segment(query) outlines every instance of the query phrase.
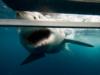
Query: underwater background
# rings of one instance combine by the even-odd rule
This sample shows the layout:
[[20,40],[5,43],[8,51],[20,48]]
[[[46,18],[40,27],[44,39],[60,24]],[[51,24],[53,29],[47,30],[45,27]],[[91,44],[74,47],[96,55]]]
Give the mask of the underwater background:
[[[0,75],[100,75],[100,30],[99,28],[89,29],[87,28],[83,29],[79,28],[75,29],[73,27],[73,30],[75,30],[75,39],[86,42],[93,44],[95,46],[92,48],[86,47],[73,44],[68,44],[70,51],[65,51],[65,50],[58,53],[49,55],[46,57],[42,59],[40,59],[36,61],[29,64],[24,65],[22,66],[20,65],[23,60],[27,57],[29,53],[27,51],[20,43],[18,31],[18,28],[16,27],[9,27],[5,26],[7,27],[0,27]],[[4,5],[4,3],[0,0],[0,18],[15,18],[15,11],[11,10],[11,9]]]

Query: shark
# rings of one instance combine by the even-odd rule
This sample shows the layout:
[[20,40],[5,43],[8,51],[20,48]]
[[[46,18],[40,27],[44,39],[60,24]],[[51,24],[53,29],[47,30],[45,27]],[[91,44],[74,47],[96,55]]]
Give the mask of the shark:
[[[22,65],[30,63],[34,61],[38,60],[47,56],[47,54],[51,54],[61,52],[59,51],[65,50],[62,48],[65,48],[65,44],[68,43],[75,44],[87,47],[94,47],[93,45],[88,43],[79,41],[77,40],[66,38],[66,36],[68,36],[72,33],[65,33],[65,30],[60,28],[56,28],[40,27],[20,27],[19,36],[20,36],[19,39],[20,37],[20,42],[25,49],[29,52],[29,56],[25,59],[24,60],[21,64]],[[40,13],[36,13],[29,11],[31,12],[27,11],[17,11],[17,18],[30,20],[34,21],[32,20],[36,20],[40,18],[40,20],[47,20],[45,21],[49,20],[41,14]],[[51,18],[50,20],[52,20]]]

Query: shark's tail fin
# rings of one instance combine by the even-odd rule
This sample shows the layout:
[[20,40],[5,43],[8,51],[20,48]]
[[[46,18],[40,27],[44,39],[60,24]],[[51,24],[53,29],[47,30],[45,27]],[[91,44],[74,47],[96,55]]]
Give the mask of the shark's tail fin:
[[69,39],[65,39],[64,42],[75,44],[76,44],[89,47],[95,47],[93,45],[83,42],[75,40]]
[[29,55],[21,64],[22,65],[27,64],[31,62],[41,58],[45,56],[45,54],[43,53],[39,54],[38,52],[38,54],[36,53],[37,54],[33,53]]

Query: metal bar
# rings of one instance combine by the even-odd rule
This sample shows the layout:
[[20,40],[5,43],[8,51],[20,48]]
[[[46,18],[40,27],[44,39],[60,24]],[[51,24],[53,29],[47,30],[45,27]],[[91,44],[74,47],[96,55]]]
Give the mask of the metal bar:
[[95,28],[100,27],[100,22],[73,22],[59,21],[31,21],[27,20],[13,19],[0,19],[0,26],[20,26],[18,27],[22,26],[29,27],[29,26],[34,27],[52,27],[56,28],[54,27],[59,28],[80,28],[81,27],[86,28],[90,27],[91,28],[97,27]]

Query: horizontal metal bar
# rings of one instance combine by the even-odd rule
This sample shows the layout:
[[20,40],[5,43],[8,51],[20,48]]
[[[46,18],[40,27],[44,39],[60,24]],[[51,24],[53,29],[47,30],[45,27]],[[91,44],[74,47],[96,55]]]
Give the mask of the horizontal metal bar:
[[82,27],[84,28],[93,27],[91,28],[96,27],[100,27],[100,22],[96,23],[98,22],[73,22],[59,21],[31,21],[27,20],[13,19],[0,19],[0,26],[23,26],[28,27],[26,26],[39,27],[51,27],[64,28],[77,28]]

